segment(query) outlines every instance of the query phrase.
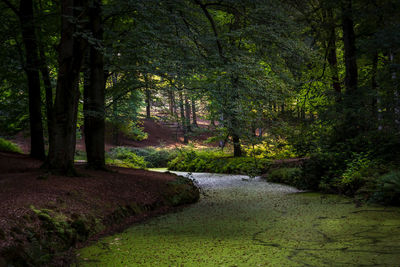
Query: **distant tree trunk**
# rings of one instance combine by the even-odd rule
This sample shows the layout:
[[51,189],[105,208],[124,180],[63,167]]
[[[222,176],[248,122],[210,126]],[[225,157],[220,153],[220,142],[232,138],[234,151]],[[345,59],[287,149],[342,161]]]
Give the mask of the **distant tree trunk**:
[[[113,144],[115,145],[119,145],[119,137],[118,118],[118,107],[116,101],[116,100],[113,95],[113,99],[112,112],[113,116],[112,133]],[[117,73],[113,73],[115,74],[112,74],[112,82],[113,86],[116,86],[118,78],[118,74]]]
[[22,30],[22,37],[25,49],[26,57],[26,64],[25,71],[27,76],[28,84],[29,106],[30,129],[31,141],[31,150],[30,154],[32,157],[44,160],[45,155],[42,116],[41,109],[41,98],[40,77],[38,69],[40,62],[38,54],[38,46],[35,31],[33,4],[32,0],[21,0],[20,3],[19,17]]
[[76,123],[79,93],[80,95],[78,86],[81,66],[87,46],[87,42],[77,34],[82,25],[79,25],[87,10],[87,1],[69,0],[63,0],[61,3],[61,38],[59,48],[59,63],[58,76],[54,109],[55,118],[54,127],[54,144],[49,148],[48,165],[49,169],[67,175],[75,175],[74,164],[74,158],[76,135]]
[[175,95],[173,90],[169,90],[168,92],[169,104],[169,111],[171,116],[174,116],[176,112],[175,113],[176,108],[175,99]]
[[360,102],[361,98],[357,95],[358,75],[356,52],[354,26],[352,15],[352,0],[343,0],[342,5],[342,25],[343,33],[344,53],[344,57],[346,73],[345,79],[346,97],[345,105],[346,105],[344,122],[341,135],[345,138],[350,138],[356,136],[362,128],[361,120],[356,115],[360,113],[355,111],[362,105]]
[[42,45],[39,45],[40,62],[40,69],[45,90],[46,105],[47,125],[48,129],[49,145],[49,147],[53,140],[51,139],[54,137],[53,130],[54,132],[54,127],[53,122],[54,124],[53,102],[53,89],[51,83],[50,73],[48,68],[44,51]]
[[[379,100],[377,99],[379,98],[378,85],[376,79],[378,63],[378,53],[376,50],[375,52],[372,59],[371,83],[371,88],[373,92],[372,103],[372,116],[376,118],[379,124],[381,120],[382,120],[380,107],[378,105]],[[377,126],[379,130],[383,127],[380,125]]]
[[186,123],[185,115],[184,102],[182,90],[179,91],[179,98],[180,102],[179,100],[180,109],[181,121],[184,137],[184,144],[187,144],[188,142],[187,130]]
[[149,88],[146,87],[145,91],[146,95],[146,117],[147,119],[151,119],[151,93],[149,89]]
[[195,127],[198,127],[197,120],[196,107],[196,103],[194,98],[193,97],[191,102],[192,106],[192,123],[193,121],[192,125]]
[[237,134],[233,134],[232,137],[233,144],[234,150],[234,157],[240,157],[242,156],[242,152],[241,148],[240,139],[238,135]]
[[[103,53],[97,45],[97,47],[92,45],[89,52],[89,80],[88,85],[84,87],[84,127],[85,143],[87,155],[87,166],[94,169],[105,169],[105,97],[104,64]],[[98,41],[102,41],[103,37],[103,28],[101,14],[101,0],[95,0],[89,11],[89,17],[90,29],[93,35]]]
[[184,101],[185,107],[185,112],[186,116],[185,116],[186,118],[185,123],[187,130],[187,132],[191,132],[192,131],[190,123],[191,114],[191,110],[187,92],[185,95],[185,103]]
[[[394,67],[392,70],[391,76],[393,85],[394,93],[393,97],[394,115],[394,121],[397,128],[400,129],[400,98],[398,88],[397,79],[397,75],[396,70]],[[396,56],[394,51],[391,50],[389,53],[389,58],[392,65],[395,65],[396,63],[395,56]]]
[[356,54],[355,38],[354,28],[354,24],[352,16],[352,0],[344,0],[342,5],[342,27],[343,31],[344,53],[345,64],[346,70],[346,74],[345,81],[346,91],[348,95],[353,95],[357,89],[358,81],[358,74]]
[[339,80],[337,61],[336,44],[336,37],[335,22],[333,16],[332,8],[329,8],[326,13],[328,22],[328,32],[329,38],[327,46],[327,59],[330,69],[331,72],[332,86],[336,96],[335,95],[336,102],[340,102],[341,96],[341,86]]

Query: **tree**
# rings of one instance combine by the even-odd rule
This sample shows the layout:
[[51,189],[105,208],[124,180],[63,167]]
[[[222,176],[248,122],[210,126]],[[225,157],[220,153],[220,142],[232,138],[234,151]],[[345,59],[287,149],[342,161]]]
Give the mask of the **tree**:
[[54,129],[53,136],[48,137],[53,140],[50,142],[49,153],[47,161],[50,170],[59,172],[70,175],[75,175],[74,164],[74,159],[76,139],[76,126],[78,101],[80,92],[78,87],[80,76],[80,72],[87,47],[87,39],[82,29],[85,29],[83,18],[86,17],[88,10],[88,0],[63,0],[61,3],[61,41],[60,39],[58,62],[59,62],[57,83],[55,100],[54,105]]
[[102,44],[103,36],[103,27],[101,7],[101,0],[94,0],[90,3],[89,12],[89,28],[93,39],[89,51],[89,60],[87,68],[89,73],[88,78],[89,78],[87,86],[84,87],[84,131],[87,156],[87,163],[90,168],[99,169],[105,168],[105,98],[105,76]]
[[32,0],[20,0],[19,10],[10,2],[7,0],[2,0],[15,14],[19,19],[21,28],[22,38],[25,50],[25,55],[26,65],[24,68],[27,78],[29,102],[29,113],[31,144],[31,150],[30,154],[32,157],[44,160],[45,158],[43,127],[41,108],[41,91],[39,71],[37,68],[40,64],[36,34],[33,6]]

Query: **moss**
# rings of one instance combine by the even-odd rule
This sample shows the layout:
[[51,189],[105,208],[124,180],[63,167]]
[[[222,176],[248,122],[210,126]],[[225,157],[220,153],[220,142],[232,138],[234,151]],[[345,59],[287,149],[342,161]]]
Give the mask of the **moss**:
[[176,206],[180,205],[193,203],[199,200],[200,194],[199,188],[194,184],[193,180],[182,176],[177,176],[175,180],[167,184],[167,189],[163,195],[165,200],[169,205]]

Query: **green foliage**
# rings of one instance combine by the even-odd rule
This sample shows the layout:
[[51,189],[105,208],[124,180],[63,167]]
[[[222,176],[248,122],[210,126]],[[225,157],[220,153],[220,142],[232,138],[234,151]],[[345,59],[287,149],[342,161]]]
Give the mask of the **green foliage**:
[[379,177],[377,182],[377,186],[376,191],[373,196],[371,200],[385,204],[400,205],[400,171],[395,170]]
[[335,185],[341,193],[352,195],[364,185],[369,177],[377,175],[373,172],[377,169],[376,168],[377,163],[369,159],[368,154],[360,153],[354,153],[351,160],[346,161],[346,168],[337,181]]
[[121,167],[136,168],[146,168],[146,163],[143,157],[139,156],[132,152],[129,148],[121,147],[116,147],[109,150],[111,151],[107,153],[106,162],[108,164],[116,165]]
[[277,138],[268,138],[268,140],[265,140],[260,143],[253,146],[246,146],[244,150],[247,155],[251,156],[255,156],[258,158],[281,159],[295,158],[297,156],[295,152],[293,147],[285,140]]
[[166,167],[169,161],[170,161],[176,157],[178,152],[173,149],[164,149],[148,147],[148,148],[121,147],[120,147],[113,148],[107,153],[108,157],[107,163],[114,164],[125,167],[138,168],[149,168]]
[[279,169],[274,169],[268,172],[267,177],[268,182],[282,183],[294,186],[298,188],[302,188],[303,186],[301,179],[301,169],[299,168],[277,168]]
[[173,159],[177,156],[177,150],[171,149],[167,149],[153,148],[150,147],[146,148],[129,148],[132,152],[139,156],[142,156],[146,162],[147,163],[147,167],[152,168],[162,167],[166,167],[169,161]]
[[15,144],[10,141],[4,139],[0,137],[0,151],[9,152],[23,153],[19,146]]
[[177,171],[200,172],[245,174],[252,176],[258,175],[268,170],[271,161],[267,159],[260,159],[249,157],[233,157],[219,150],[210,149],[197,151],[193,149],[185,149],[180,151],[177,157],[168,163],[168,169]]

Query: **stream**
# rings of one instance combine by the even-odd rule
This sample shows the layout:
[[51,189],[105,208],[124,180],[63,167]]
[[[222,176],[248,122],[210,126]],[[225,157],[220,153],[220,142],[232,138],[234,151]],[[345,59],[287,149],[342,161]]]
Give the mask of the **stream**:
[[[204,193],[198,203],[185,208],[179,212],[164,215],[133,226],[121,233],[100,240],[93,244],[78,251],[78,259],[77,266],[400,266],[400,208],[365,205],[357,208],[352,199],[334,195],[324,195],[316,193],[306,193],[289,186],[271,183],[259,178],[250,179],[246,176],[197,173],[190,174],[201,187]],[[187,173],[177,173],[183,175]]]

